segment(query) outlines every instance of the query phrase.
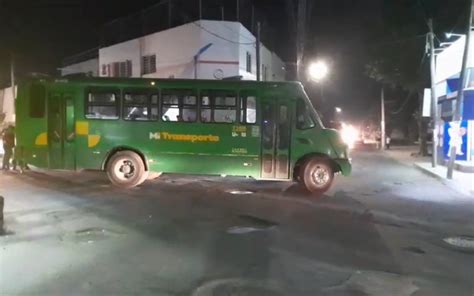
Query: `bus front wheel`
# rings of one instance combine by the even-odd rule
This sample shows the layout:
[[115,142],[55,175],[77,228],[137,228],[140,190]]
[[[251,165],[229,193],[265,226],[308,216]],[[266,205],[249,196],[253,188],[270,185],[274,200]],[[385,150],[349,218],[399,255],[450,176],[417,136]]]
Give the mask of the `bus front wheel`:
[[331,186],[334,179],[334,170],[328,160],[320,157],[314,157],[306,161],[300,171],[299,180],[306,189],[311,192],[317,194],[321,194],[327,191]]
[[120,151],[112,155],[112,156],[107,163],[106,171],[110,181],[115,185],[124,188],[131,188],[139,185],[144,182],[147,178],[147,172],[144,164],[141,158],[137,153],[130,151]]

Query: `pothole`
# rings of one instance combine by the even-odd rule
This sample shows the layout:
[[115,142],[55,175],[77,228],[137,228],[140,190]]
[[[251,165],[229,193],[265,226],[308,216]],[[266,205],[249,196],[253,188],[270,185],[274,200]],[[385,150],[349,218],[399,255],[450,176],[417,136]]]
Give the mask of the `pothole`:
[[444,238],[443,241],[451,247],[452,247],[458,250],[469,252],[474,252],[474,237],[468,236],[458,236],[456,237],[452,237]]
[[236,226],[229,227],[226,232],[230,234],[244,234],[254,232],[266,231],[275,228],[278,224],[272,221],[249,215],[239,215],[239,217],[242,222],[240,225]]
[[237,278],[232,278],[230,279],[220,279],[207,282],[197,288],[192,294],[192,296],[212,296],[216,295],[249,296],[280,296],[285,295],[277,285],[276,283],[258,281],[256,280],[249,280]]
[[410,252],[418,254],[425,254],[426,252],[420,248],[412,246],[407,247],[403,248],[404,251]]
[[75,232],[65,234],[62,238],[62,240],[76,242],[74,243],[92,244],[96,242],[105,240],[112,237],[116,237],[122,235],[123,233],[116,231],[104,228],[93,227],[91,228],[87,228],[74,231]]

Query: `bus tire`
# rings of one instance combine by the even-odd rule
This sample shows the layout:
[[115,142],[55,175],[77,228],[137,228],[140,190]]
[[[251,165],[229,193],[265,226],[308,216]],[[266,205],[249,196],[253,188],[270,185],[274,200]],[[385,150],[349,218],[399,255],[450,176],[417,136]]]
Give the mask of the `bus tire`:
[[115,185],[119,187],[126,188],[132,188],[138,186],[146,180],[148,175],[146,169],[142,159],[137,153],[130,151],[119,151],[111,156],[111,157],[107,163],[106,170],[109,180]]
[[308,191],[317,195],[321,194],[327,191],[331,186],[333,182],[334,178],[334,171],[333,167],[327,159],[320,157],[314,157],[307,160],[299,170],[299,178],[300,182]]

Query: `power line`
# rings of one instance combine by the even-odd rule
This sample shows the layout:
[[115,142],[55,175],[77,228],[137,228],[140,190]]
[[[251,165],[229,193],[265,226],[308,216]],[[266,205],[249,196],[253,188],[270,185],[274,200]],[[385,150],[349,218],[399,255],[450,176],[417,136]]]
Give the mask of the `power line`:
[[396,40],[386,41],[388,42],[375,43],[368,46],[380,46],[392,44],[397,43],[401,43],[407,41],[424,37],[426,37],[427,34],[425,33],[426,34],[422,34],[406,38]]
[[230,31],[236,34],[237,34],[242,37],[250,41],[254,41],[252,39],[248,37],[243,35],[239,32],[236,31],[230,27],[223,23],[222,25]]
[[418,0],[417,2],[421,9],[425,23],[429,28],[429,24],[427,15],[424,3],[423,4],[423,0]]
[[234,44],[247,45],[252,45],[257,43],[255,42],[240,42],[234,41],[224,37],[220,36],[220,35],[209,30],[195,21],[194,20],[193,24],[198,27],[210,34],[218,38]]
[[[405,99],[402,104],[397,111],[389,112],[393,115],[395,115],[399,113],[403,110],[410,100],[409,100],[412,94],[413,94],[413,90],[409,90],[409,91],[406,98]],[[418,70],[417,72],[420,73],[422,67],[424,62],[427,55],[426,52],[423,55],[419,65]]]

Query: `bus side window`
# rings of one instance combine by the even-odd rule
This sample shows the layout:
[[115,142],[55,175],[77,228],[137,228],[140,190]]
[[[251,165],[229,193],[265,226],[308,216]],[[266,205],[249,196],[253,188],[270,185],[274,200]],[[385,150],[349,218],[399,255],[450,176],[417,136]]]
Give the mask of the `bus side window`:
[[149,99],[147,94],[139,94],[125,93],[123,99],[123,117],[125,120],[140,121],[148,120],[148,115]]
[[45,105],[46,91],[44,86],[40,84],[33,84],[30,89],[29,106],[29,114],[31,118],[43,118],[45,114]]
[[237,120],[237,97],[235,92],[229,91],[219,91],[213,90],[211,91],[203,91],[201,97],[201,122],[228,123],[235,123]]
[[194,91],[190,90],[162,90],[162,109],[161,116],[163,121],[178,122],[195,122],[197,119],[197,97]]
[[247,96],[245,95],[240,97],[240,122],[246,124],[255,124],[256,122],[256,97],[254,96]]
[[296,125],[297,129],[309,129],[314,127],[315,123],[311,117],[309,113],[309,109],[304,100],[300,98],[300,99],[297,100],[296,117]]
[[85,117],[88,119],[119,119],[119,101],[115,91],[103,91],[91,91],[87,94],[86,99],[86,112]]

